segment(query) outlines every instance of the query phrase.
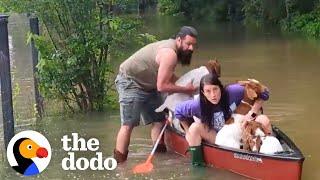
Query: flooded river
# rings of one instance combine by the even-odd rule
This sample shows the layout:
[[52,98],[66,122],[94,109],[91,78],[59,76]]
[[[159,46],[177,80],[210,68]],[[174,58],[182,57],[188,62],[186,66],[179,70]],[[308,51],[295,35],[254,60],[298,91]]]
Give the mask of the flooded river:
[[[191,67],[177,68],[179,76],[191,69],[206,63],[209,59],[218,58],[222,66],[222,79],[225,84],[249,78],[254,78],[259,80],[269,87],[271,94],[270,99],[265,104],[264,112],[270,117],[271,121],[288,135],[302,151],[305,157],[302,179],[320,179],[320,171],[319,167],[320,157],[319,153],[320,143],[316,141],[320,134],[319,128],[320,124],[316,110],[319,100],[320,78],[320,46],[319,42],[290,35],[283,35],[278,30],[271,27],[260,30],[246,28],[238,24],[216,24],[205,22],[188,22],[184,19],[154,16],[147,16],[143,21],[149,33],[158,35],[159,39],[170,37],[180,26],[186,24],[196,26],[199,32],[198,48],[195,52]],[[115,171],[64,171],[61,167],[61,160],[68,155],[62,148],[61,139],[63,135],[70,135],[74,132],[87,139],[94,137],[98,139],[100,143],[99,151],[105,158],[112,155],[117,131],[120,125],[119,111],[109,111],[102,113],[78,114],[74,116],[58,115],[47,117],[38,122],[25,126],[17,131],[24,129],[31,129],[39,131],[48,138],[53,152],[51,161],[47,169],[34,179],[99,179],[103,178],[114,179],[246,179],[238,175],[224,170],[212,168],[192,168],[189,161],[171,152],[157,155],[154,160],[154,171],[148,175],[140,176],[132,174],[131,168],[138,163],[145,161],[152,148],[152,143],[149,137],[150,127],[139,127],[134,130],[130,145],[129,162],[119,166]],[[9,25],[10,36],[12,36],[12,52],[15,75],[15,82],[20,84],[21,93],[18,97],[16,107],[20,114],[20,125],[23,119],[29,119],[33,117],[31,112],[33,101],[30,47],[25,44],[25,33],[29,30],[24,17],[11,17]],[[2,179],[16,179],[20,177],[2,160],[4,167],[0,172]],[[95,153],[79,153],[85,157],[90,158],[94,157]]]

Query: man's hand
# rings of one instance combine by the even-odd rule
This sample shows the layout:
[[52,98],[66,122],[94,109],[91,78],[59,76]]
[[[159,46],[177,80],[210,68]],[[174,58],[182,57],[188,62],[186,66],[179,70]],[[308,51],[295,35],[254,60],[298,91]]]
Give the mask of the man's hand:
[[197,89],[197,88],[193,86],[193,79],[191,82],[186,85],[187,90],[186,93],[187,94],[191,95],[194,94]]

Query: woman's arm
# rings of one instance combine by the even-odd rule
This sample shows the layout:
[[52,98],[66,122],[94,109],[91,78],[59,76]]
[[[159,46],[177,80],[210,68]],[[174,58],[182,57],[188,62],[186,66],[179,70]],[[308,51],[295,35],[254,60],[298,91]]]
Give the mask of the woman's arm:
[[177,118],[180,122],[184,129],[187,130],[190,125],[193,121],[193,116],[195,116],[199,117],[201,112],[200,110],[200,106],[199,99],[193,99],[195,100],[191,100],[185,101],[177,105],[175,109],[175,118]]
[[259,111],[262,107],[263,103],[269,99],[269,92],[270,91],[266,90],[265,91],[258,95],[258,99],[256,99],[251,109],[246,115],[246,119],[254,119],[258,113]]
[[[237,106],[239,105],[244,96],[245,91],[245,87],[237,83],[238,84],[232,84],[226,87],[226,91],[228,92],[229,96],[229,104],[231,105],[235,104]],[[258,95],[258,99],[256,99],[250,111],[247,113],[246,118],[247,120],[254,119],[250,116],[254,115],[253,116],[257,114],[261,108],[263,104],[263,102],[268,100],[269,98],[269,92],[270,91],[266,90],[265,91],[259,94]],[[233,112],[236,108],[235,106],[231,106],[233,107],[230,107]]]
[[175,109],[175,117],[180,120],[192,119],[192,118],[195,114],[196,116],[200,114],[200,104],[198,99],[193,99],[195,100],[191,100],[185,101],[183,102],[178,104]]

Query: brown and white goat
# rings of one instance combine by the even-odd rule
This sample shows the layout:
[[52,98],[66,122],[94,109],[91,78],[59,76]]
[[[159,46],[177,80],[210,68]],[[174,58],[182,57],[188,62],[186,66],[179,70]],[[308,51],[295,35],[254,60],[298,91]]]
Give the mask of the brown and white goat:
[[[254,121],[249,121],[245,123],[245,125],[242,130],[242,135],[241,137],[244,151],[245,150],[259,152],[262,142],[261,137],[266,135],[267,134],[264,130],[261,123]],[[258,97],[258,94],[260,94],[266,90],[266,86],[262,85],[262,84],[255,80],[249,79],[249,82],[239,82],[245,84],[245,93],[244,98],[241,102],[241,103],[237,108],[235,112],[235,113],[242,114],[247,114],[250,110],[255,101]]]
[[265,133],[261,130],[263,130],[262,124],[258,122],[254,121],[251,121],[247,122],[242,131],[242,136],[241,138],[244,150],[255,152],[259,152],[262,144],[262,140],[261,138],[265,136]]
[[[267,87],[262,84],[258,81],[254,79],[249,79],[246,81],[238,81],[238,83],[245,87],[244,90],[244,96],[241,102],[240,103],[237,107],[234,113],[237,114],[242,115],[246,115],[251,109],[255,101],[258,97],[258,94],[260,94],[266,90],[267,90]],[[229,124],[234,123],[234,118],[232,117],[226,121],[226,124]]]
[[274,153],[283,151],[283,148],[279,140],[275,137],[267,135],[263,130],[262,132],[263,128],[260,123],[259,123],[255,121],[249,121],[245,126],[243,131],[242,133],[243,149],[248,151],[264,153],[265,154],[274,154]]
[[[235,113],[230,119],[226,121],[226,124],[217,134],[215,143],[219,145],[235,148],[240,148],[240,141],[242,141],[244,147],[249,150],[247,147],[250,147],[250,143],[251,143],[255,140],[250,141],[251,135],[249,139],[248,133],[243,133],[248,131],[251,126],[251,122],[247,123],[247,125],[243,130],[242,123],[244,114],[245,115],[250,111],[255,101],[258,97],[258,95],[266,90],[266,87],[256,80],[248,79],[248,81],[238,81],[241,85],[245,86],[244,91],[244,97],[240,104],[236,107]],[[252,123],[256,125],[256,126],[260,126],[262,132],[262,125],[257,122]]]

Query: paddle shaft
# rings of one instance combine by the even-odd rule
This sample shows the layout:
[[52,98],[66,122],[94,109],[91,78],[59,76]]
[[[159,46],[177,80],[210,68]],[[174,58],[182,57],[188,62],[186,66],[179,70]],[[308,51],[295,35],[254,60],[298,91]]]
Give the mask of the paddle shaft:
[[165,129],[166,129],[166,128],[168,124],[168,120],[167,120],[160,133],[153,148],[151,153],[149,157],[151,156],[152,157],[153,156],[160,141]]
[[154,146],[151,153],[148,157],[145,163],[137,165],[133,168],[133,172],[136,173],[146,173],[152,171],[153,167],[153,165],[151,161],[152,161],[153,157],[154,154],[157,147],[164,132],[164,131],[166,128],[169,122],[170,121],[166,120],[165,124],[162,129],[159,135],[158,136],[158,137]]

